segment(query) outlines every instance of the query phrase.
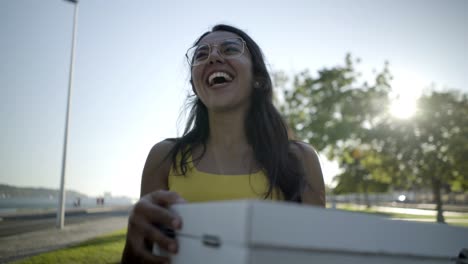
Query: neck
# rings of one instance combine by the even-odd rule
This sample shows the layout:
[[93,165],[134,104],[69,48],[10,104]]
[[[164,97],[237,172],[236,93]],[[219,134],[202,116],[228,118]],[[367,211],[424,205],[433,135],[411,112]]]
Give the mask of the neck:
[[216,150],[228,151],[232,153],[238,153],[245,152],[249,147],[245,133],[245,123],[246,111],[236,111],[234,112],[209,112],[209,116],[210,136],[208,142],[208,146]]

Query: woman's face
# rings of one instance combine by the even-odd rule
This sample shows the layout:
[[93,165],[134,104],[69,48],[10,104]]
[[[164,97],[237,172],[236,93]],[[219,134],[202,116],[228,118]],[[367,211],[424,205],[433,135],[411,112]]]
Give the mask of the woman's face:
[[248,108],[250,101],[250,96],[252,88],[252,65],[251,56],[246,46],[242,55],[234,58],[224,58],[221,54],[220,47],[212,45],[217,45],[228,39],[241,38],[234,33],[223,31],[217,31],[209,34],[202,38],[199,44],[207,44],[211,46],[209,57],[205,63],[199,65],[193,66],[191,70],[193,85],[198,96],[205,105],[211,111],[218,112],[229,111],[240,108]]

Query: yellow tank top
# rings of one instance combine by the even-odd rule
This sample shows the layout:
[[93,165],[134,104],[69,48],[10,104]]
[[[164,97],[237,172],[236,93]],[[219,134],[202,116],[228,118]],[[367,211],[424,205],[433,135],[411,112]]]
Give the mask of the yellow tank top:
[[[251,174],[239,175],[228,175],[216,174],[199,171],[194,164],[191,156],[189,156],[186,175],[182,175],[171,166],[171,169],[168,178],[168,184],[169,190],[176,192],[189,202],[200,202],[226,200],[253,199],[263,199],[268,190],[268,179],[262,170]],[[274,190],[272,193],[272,200],[282,200],[281,195],[278,195],[279,192]]]

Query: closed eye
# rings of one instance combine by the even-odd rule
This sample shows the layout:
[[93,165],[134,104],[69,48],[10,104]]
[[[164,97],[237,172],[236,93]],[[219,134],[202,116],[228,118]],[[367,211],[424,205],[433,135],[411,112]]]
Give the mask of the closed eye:
[[223,54],[226,55],[237,55],[242,52],[242,44],[237,41],[233,40],[235,41],[226,41],[221,45]]
[[195,52],[194,57],[195,60],[202,60],[207,58],[209,53],[209,47],[207,45],[203,45],[199,47],[198,47]]

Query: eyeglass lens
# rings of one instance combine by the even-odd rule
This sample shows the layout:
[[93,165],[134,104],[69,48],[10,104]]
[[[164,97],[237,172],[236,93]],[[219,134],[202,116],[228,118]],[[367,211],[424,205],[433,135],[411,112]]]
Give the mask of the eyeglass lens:
[[231,58],[236,57],[242,55],[243,51],[243,41],[240,39],[227,39],[220,43],[221,44],[213,45],[203,44],[192,47],[189,51],[187,55],[190,62],[194,65],[200,64],[204,62],[209,58],[211,51],[210,46],[212,49],[215,45],[218,49],[219,54],[225,58]]

